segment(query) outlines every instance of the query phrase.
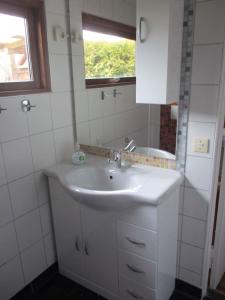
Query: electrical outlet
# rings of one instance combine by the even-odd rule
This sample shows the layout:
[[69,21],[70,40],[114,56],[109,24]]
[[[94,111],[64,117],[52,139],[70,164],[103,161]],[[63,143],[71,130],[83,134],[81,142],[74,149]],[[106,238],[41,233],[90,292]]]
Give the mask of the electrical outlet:
[[209,151],[209,139],[201,138],[197,138],[194,140],[193,147],[193,151],[197,153],[208,153]]

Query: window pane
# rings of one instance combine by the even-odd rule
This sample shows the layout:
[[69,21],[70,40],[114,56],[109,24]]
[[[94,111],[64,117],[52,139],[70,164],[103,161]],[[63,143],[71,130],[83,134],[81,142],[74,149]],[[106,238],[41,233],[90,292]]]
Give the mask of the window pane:
[[84,43],[85,61],[85,69],[86,79],[109,78],[114,78],[131,77],[135,76],[135,41],[119,37],[112,35],[104,34],[86,30],[83,30]]
[[5,29],[0,31],[0,83],[15,82],[21,82],[34,80],[30,66],[29,51],[28,47],[27,24],[26,19],[19,17],[9,15],[5,14],[0,14],[0,28]]

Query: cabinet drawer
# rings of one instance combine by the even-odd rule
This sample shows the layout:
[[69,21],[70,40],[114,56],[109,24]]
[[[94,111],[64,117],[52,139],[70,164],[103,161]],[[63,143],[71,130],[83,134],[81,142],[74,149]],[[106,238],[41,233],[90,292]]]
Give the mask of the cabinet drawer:
[[128,251],[144,257],[148,259],[156,261],[157,259],[157,233],[152,231],[143,229],[136,226],[132,225],[122,222],[118,221],[120,222],[117,222],[117,233],[118,247],[123,250],[127,250]]
[[124,222],[138,226],[143,228],[148,229],[155,231],[157,231],[157,207],[149,206],[140,206],[138,207],[132,207],[123,211],[117,213],[117,219]]
[[138,283],[149,287],[153,289],[157,288],[156,287],[156,277],[157,267],[156,263],[149,260],[147,260],[136,255],[128,253],[123,251],[119,251],[119,273],[129,278],[130,279],[134,280]]
[[122,299],[133,300],[154,300],[156,299],[155,290],[152,290],[146,287],[136,284],[135,282],[128,279],[123,276],[120,276],[119,279],[119,287],[120,295]]

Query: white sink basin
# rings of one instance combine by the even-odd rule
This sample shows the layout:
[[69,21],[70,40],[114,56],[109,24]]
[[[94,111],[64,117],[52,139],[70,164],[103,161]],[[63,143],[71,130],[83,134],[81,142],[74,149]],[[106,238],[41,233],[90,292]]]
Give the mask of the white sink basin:
[[154,205],[159,205],[167,196],[181,181],[181,176],[179,172],[173,170],[169,170],[153,167],[146,167],[134,166],[126,168],[116,168],[106,162],[106,159],[97,157],[89,156],[88,162],[84,165],[80,166],[75,166],[71,164],[58,164],[46,170],[45,173],[47,176],[56,178],[73,197],[76,200],[92,208],[104,210],[119,210],[131,206],[143,204]]
[[69,185],[73,185],[77,187],[77,190],[84,192],[87,190],[102,192],[105,192],[116,191],[128,190],[140,187],[140,182],[134,172],[122,172],[118,169],[119,170],[108,168],[99,167],[91,166],[86,166],[82,168],[76,168],[72,170],[67,174],[65,179]]

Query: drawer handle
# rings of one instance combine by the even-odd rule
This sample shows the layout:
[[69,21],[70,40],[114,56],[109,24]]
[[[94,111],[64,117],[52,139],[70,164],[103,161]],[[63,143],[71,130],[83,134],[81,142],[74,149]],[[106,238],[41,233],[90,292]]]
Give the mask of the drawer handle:
[[128,264],[126,264],[127,268],[133,272],[136,273],[141,274],[145,274],[145,272],[139,269]]
[[77,237],[75,243],[75,247],[78,252],[80,252],[79,238],[80,237]]
[[89,253],[88,244],[86,240],[85,243],[84,250],[86,255],[89,256]]
[[142,300],[144,300],[144,297],[140,296],[133,292],[129,290],[127,290],[127,293],[132,297],[135,299]]
[[136,245],[134,246],[142,247],[146,247],[146,244],[142,242],[136,241],[128,237],[126,237],[127,241],[131,242],[129,243]]

